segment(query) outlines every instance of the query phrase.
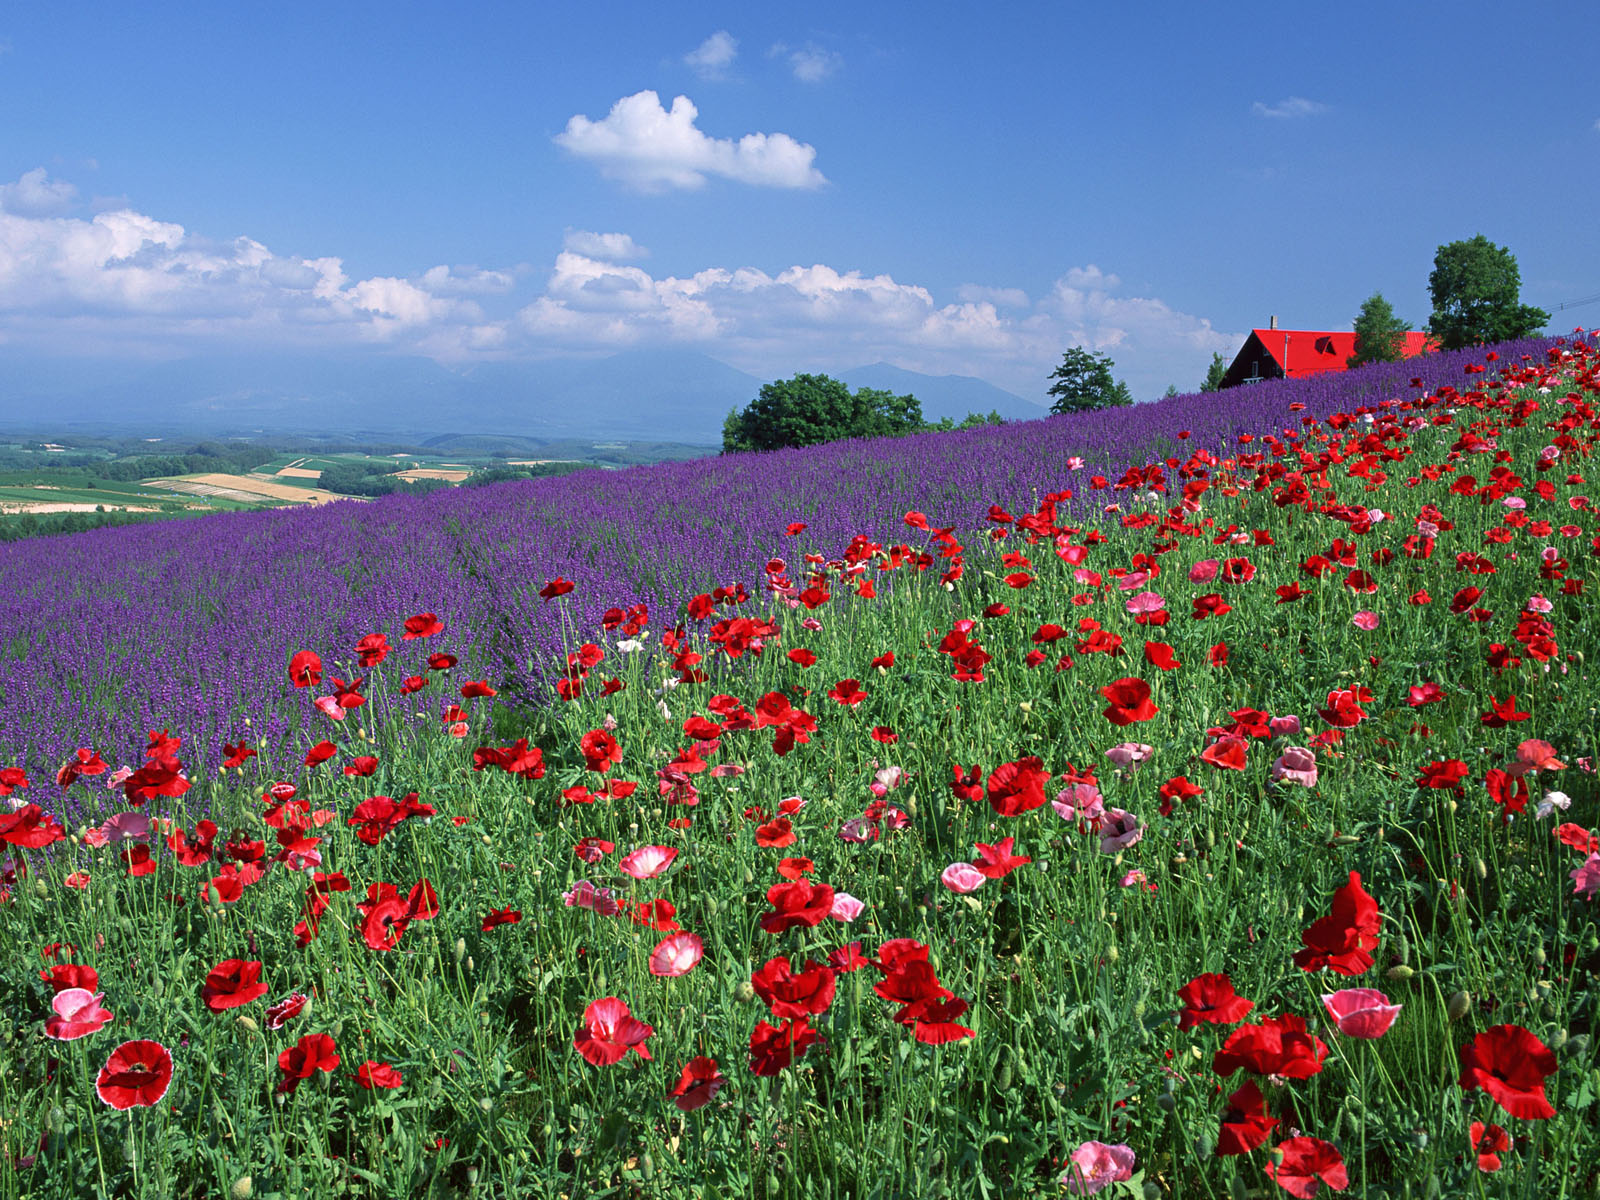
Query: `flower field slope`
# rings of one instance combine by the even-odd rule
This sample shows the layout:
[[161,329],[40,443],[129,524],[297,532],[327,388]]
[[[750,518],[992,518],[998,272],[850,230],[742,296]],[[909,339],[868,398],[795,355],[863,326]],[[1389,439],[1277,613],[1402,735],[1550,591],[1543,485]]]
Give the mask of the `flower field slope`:
[[350,506],[86,535],[7,560],[0,875],[0,1195],[584,1196],[1596,1196],[1600,1183],[1600,1072],[1593,1031],[1600,957],[1600,818],[1590,568],[1600,547],[1592,490],[1600,353],[1581,338],[1415,361],[1402,367],[1059,421]]

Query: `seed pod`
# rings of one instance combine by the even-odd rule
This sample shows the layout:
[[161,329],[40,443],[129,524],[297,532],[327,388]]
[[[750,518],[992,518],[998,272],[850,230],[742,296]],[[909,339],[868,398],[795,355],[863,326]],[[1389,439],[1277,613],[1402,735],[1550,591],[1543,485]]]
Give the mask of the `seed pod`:
[[753,985],[749,980],[739,982],[734,994],[736,1000],[741,1003],[748,1003],[756,999],[756,993]]
[[1408,964],[1410,952],[1409,941],[1403,933],[1395,938],[1395,950],[1398,964],[1403,965]]
[[1533,961],[1536,966],[1542,967],[1546,964],[1547,958],[1545,947],[1541,944],[1535,948],[1533,955]]
[[1459,990],[1451,995],[1447,1003],[1447,1017],[1452,1022],[1459,1021],[1470,1013],[1473,1003],[1470,993],[1464,990]]
[[229,1190],[230,1200],[247,1200],[253,1193],[253,1178],[249,1175],[243,1175],[234,1181]]
[[1487,863],[1480,857],[1476,857],[1474,863],[1474,869],[1480,880],[1486,880],[1488,872]]
[[1008,1047],[1002,1047],[996,1066],[993,1081],[996,1090],[1003,1092],[1010,1088],[1013,1076],[1012,1053]]
[[1406,965],[1398,965],[1391,968],[1385,972],[1386,977],[1392,980],[1401,981],[1411,978],[1415,973],[1414,969]]
[[253,1034],[259,1032],[259,1027],[256,1021],[250,1016],[246,1014],[242,1014],[235,1018],[235,1025],[247,1033]]

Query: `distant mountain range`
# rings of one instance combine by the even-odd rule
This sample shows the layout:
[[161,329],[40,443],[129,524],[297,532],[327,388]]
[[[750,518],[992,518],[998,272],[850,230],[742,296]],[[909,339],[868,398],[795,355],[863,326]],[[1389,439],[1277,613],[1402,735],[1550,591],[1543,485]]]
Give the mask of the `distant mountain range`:
[[[457,372],[424,357],[357,359],[297,354],[211,355],[151,364],[35,357],[0,347],[0,430],[134,434],[288,432],[316,431],[423,439],[444,434],[510,434],[542,439],[581,437],[719,444],[726,414],[754,400],[764,381],[696,351],[634,350],[599,359],[482,363]],[[996,411],[1009,420],[1047,416],[1046,408],[971,376],[932,376],[878,363],[832,374],[854,388],[871,387],[916,395],[928,421]]]

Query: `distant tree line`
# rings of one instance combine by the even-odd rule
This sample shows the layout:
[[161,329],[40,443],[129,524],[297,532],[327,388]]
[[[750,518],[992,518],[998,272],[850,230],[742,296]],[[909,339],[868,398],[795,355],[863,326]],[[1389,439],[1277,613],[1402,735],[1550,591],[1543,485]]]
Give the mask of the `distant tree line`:
[[567,475],[577,471],[592,469],[592,464],[573,462],[518,465],[502,465],[475,472],[459,486],[466,487],[479,487],[497,483]]
[[1005,423],[998,411],[986,415],[971,413],[959,424],[948,417],[931,424],[924,419],[920,402],[911,394],[897,395],[888,390],[863,387],[852,392],[846,383],[824,375],[804,374],[763,385],[756,399],[741,410],[731,410],[723,426],[723,452],[763,451],[820,444],[844,439],[897,436]]
[[324,468],[319,476],[318,487],[340,495],[373,498],[400,493],[417,496],[429,494],[452,486],[448,481],[440,479],[423,479],[409,480],[398,477],[399,464],[385,463],[342,463],[334,467]]
[[83,532],[95,529],[144,523],[188,515],[204,515],[201,511],[185,512],[178,504],[162,504],[162,511],[154,513],[139,513],[116,511],[4,514],[0,516],[0,543],[18,541],[36,537]]

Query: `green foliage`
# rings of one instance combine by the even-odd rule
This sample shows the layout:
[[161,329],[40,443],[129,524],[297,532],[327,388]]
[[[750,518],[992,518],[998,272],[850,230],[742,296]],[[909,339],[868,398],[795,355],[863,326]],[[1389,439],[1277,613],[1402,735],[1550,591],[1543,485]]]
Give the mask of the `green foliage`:
[[1515,259],[1507,248],[1494,245],[1481,233],[1470,239],[1439,246],[1429,280],[1433,311],[1428,325],[1443,349],[1524,338],[1538,333],[1550,319],[1549,312],[1519,303],[1520,273]]
[[942,418],[937,422],[925,427],[926,431],[944,432],[974,428],[984,426],[997,426],[1005,424],[1005,418],[995,409],[986,415],[971,412],[959,423],[948,417]]
[[1093,354],[1079,347],[1073,347],[1064,353],[1062,362],[1049,378],[1055,381],[1046,393],[1055,398],[1050,411],[1057,414],[1131,405],[1134,401],[1126,385],[1112,377],[1113,360],[1105,354]]
[[542,463],[522,466],[509,466],[494,467],[476,472],[460,485],[464,487],[478,487],[504,482],[566,475],[582,470],[591,469],[589,464],[579,463]]
[[911,395],[896,395],[887,390],[862,388],[851,394],[847,385],[826,375],[797,374],[794,378],[763,384],[758,397],[744,409],[731,411],[724,424],[723,452],[760,451],[819,444],[849,438],[895,436],[922,431],[925,427],[919,402]]
[[399,493],[425,495],[451,486],[447,481],[436,479],[405,480],[395,474],[402,468],[396,463],[344,463],[324,469],[319,476],[318,487],[342,495],[366,497],[370,498]]
[[1203,392],[1214,392],[1218,390],[1230,364],[1220,352],[1214,352],[1212,360],[1199,390]]
[[1363,302],[1354,323],[1357,340],[1354,353],[1347,359],[1347,366],[1354,367],[1371,362],[1396,362],[1404,356],[1404,335],[1410,331],[1410,325],[1398,317],[1380,292],[1375,292]]

